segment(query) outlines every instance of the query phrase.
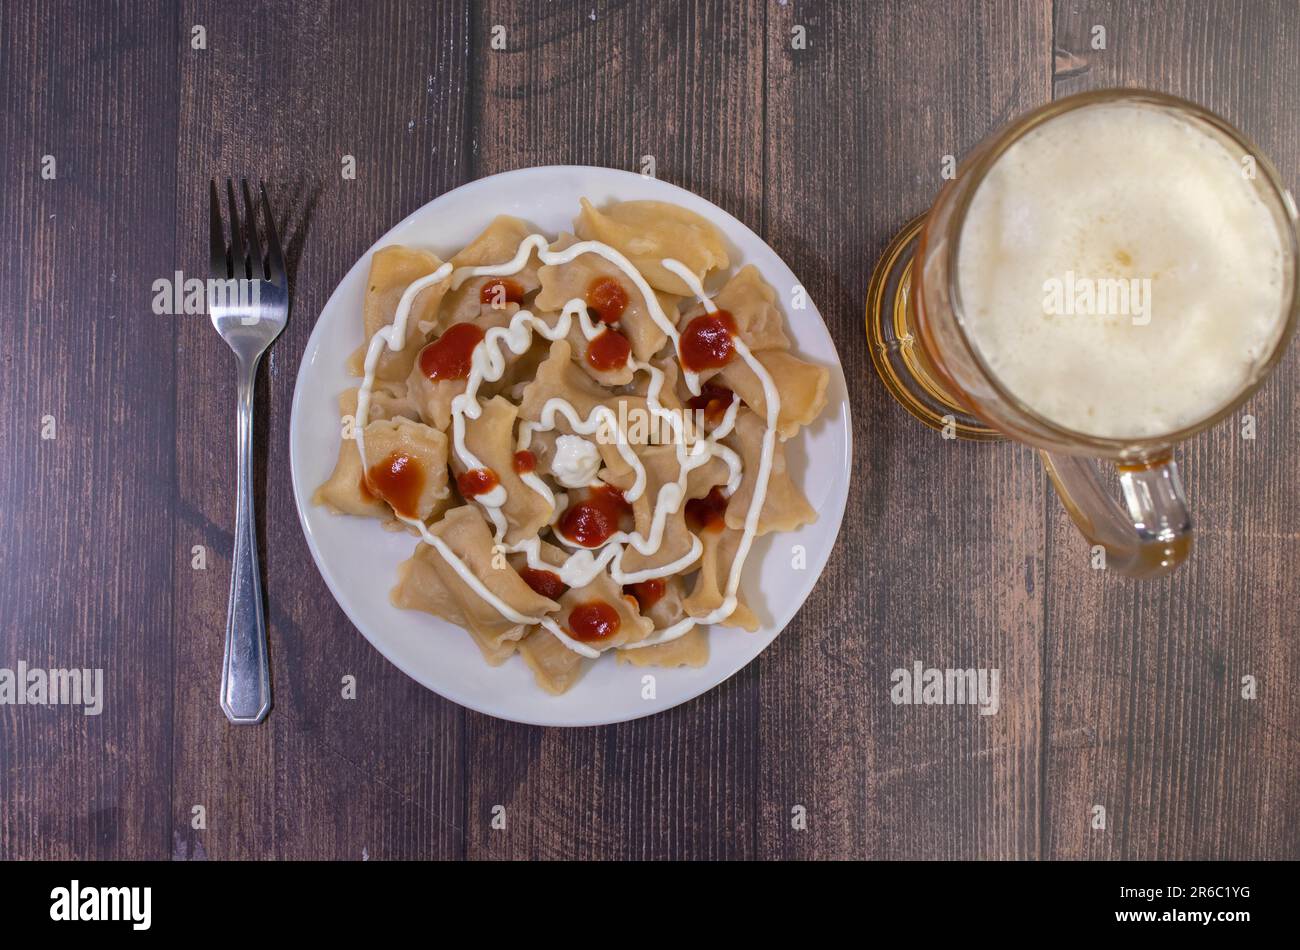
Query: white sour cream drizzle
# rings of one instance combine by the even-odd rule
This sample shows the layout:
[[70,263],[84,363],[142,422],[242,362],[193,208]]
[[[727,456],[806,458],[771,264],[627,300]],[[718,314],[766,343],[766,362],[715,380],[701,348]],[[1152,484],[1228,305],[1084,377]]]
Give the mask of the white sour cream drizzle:
[[593,485],[597,481],[596,476],[601,465],[601,458],[595,445],[589,441],[578,436],[565,434],[557,437],[551,467],[552,474],[561,485],[568,488],[580,488]]
[[[648,557],[660,549],[667,518],[683,505],[689,472],[718,456],[729,466],[728,495],[738,490],[743,474],[739,455],[718,441],[733,430],[740,402],[735,394],[722,420],[707,437],[688,441],[683,414],[664,407],[658,398],[665,380],[662,370],[628,356],[630,368],[650,374],[645,402],[653,415],[666,421],[673,433],[679,470],[678,480],[660,486],[648,538],[636,532],[616,532],[598,551],[579,547],[559,567],[543,560],[539,535],[506,547],[503,542],[508,527],[501,508],[509,498],[502,484],[475,498],[493,522],[496,542],[508,553],[524,553],[529,567],[554,572],[568,588],[584,587],[606,568],[617,584],[630,584],[678,573],[698,561],[704,546],[696,536],[687,555],[661,567],[626,573],[620,568],[626,544]],[[654,322],[672,341],[680,357],[680,335],[638,270],[618,250],[597,241],[578,242],[560,251],[550,251],[544,234],[532,234],[521,242],[514,258],[504,264],[455,268],[449,262],[409,285],[400,300],[392,324],[377,331],[369,343],[356,415],[355,436],[363,470],[367,470],[364,435],[378,360],[384,347],[401,350],[411,308],[420,291],[449,277],[452,290],[474,276],[509,276],[521,271],[534,251],[545,265],[565,264],[584,253],[595,253],[619,268],[638,289]],[[531,347],[534,332],[551,341],[567,337],[575,315],[588,342],[606,330],[594,325],[581,297],[566,303],[554,328],[524,309],[516,312],[507,327],[491,327],[474,351],[465,391],[451,402],[453,447],[467,471],[486,467],[465,445],[465,421],[482,415],[476,392],[483,381],[497,382],[506,370],[502,342],[517,356]],[[757,481],[722,604],[707,616],[685,619],[645,639],[620,648],[633,649],[668,642],[686,634],[693,626],[725,620],[735,609],[741,572],[757,529],[771,471],[780,398],[771,376],[737,335],[732,345],[761,380],[765,393],[767,418]],[[517,450],[528,449],[534,432],[554,429],[557,414],[563,416],[575,433],[590,435],[604,430],[615,435],[618,451],[635,473],[633,486],[622,494],[631,503],[644,494],[647,478],[643,464],[618,429],[618,420],[608,406],[596,405],[584,420],[569,401],[556,397],[545,403],[538,422],[520,422]],[[523,615],[495,595],[441,539],[431,533],[422,521],[397,514],[399,520],[416,528],[425,542],[433,547],[473,591],[512,623],[543,626],[570,650],[595,659],[600,652],[570,637],[552,618]],[[556,528],[559,500],[534,472],[519,477],[550,506],[552,533],[569,547],[577,547]],[[694,273],[675,259],[663,259],[663,266],[683,279],[710,314],[718,310]],[[699,375],[683,367],[684,380],[692,395],[700,394]]]

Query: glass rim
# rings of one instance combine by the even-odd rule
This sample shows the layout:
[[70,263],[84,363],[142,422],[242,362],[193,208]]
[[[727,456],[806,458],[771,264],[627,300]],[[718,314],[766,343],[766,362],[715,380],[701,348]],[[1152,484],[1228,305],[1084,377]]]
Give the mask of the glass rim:
[[[968,354],[999,398],[1065,444],[1098,450],[1102,454],[1128,457],[1148,449],[1165,449],[1215,425],[1245,403],[1267,380],[1285,352],[1300,314],[1300,237],[1297,233],[1298,216],[1295,201],[1272,163],[1245,134],[1223,118],[1194,102],[1168,94],[1140,88],[1110,88],[1074,94],[1030,110],[975,148],[970,168],[959,173],[964,186],[956,193],[956,203],[945,224],[948,305],[952,311],[956,330]],[[1100,436],[1067,428],[1045,417],[1009,391],[989,366],[967,333],[958,284],[960,242],[968,208],[984,179],[1003,154],[1033,129],[1069,111],[1110,102],[1143,103],[1187,114],[1229,138],[1255,160],[1257,175],[1263,177],[1286,223],[1285,240],[1291,264],[1289,295],[1282,303],[1283,325],[1267,358],[1259,363],[1253,379],[1217,411],[1189,426],[1153,436]]]

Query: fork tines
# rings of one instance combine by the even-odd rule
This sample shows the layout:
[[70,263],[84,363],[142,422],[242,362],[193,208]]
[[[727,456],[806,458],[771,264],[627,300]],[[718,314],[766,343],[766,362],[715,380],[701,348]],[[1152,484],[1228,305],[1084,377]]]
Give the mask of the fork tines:
[[226,279],[264,279],[283,286],[285,272],[281,249],[264,183],[259,182],[262,229],[268,247],[264,256],[259,240],[256,207],[252,199],[247,179],[240,179],[244,208],[242,220],[233,179],[227,178],[225,184],[230,220],[230,244],[226,243],[220,195],[217,180],[210,180],[210,222],[211,266],[215,277]]

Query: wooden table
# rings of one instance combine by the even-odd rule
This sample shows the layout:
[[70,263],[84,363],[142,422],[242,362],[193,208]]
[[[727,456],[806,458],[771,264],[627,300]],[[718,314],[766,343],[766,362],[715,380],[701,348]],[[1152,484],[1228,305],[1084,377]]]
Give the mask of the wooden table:
[[[1095,569],[1028,448],[947,442],[910,421],[873,375],[862,332],[863,299],[872,262],[898,227],[932,201],[943,164],[1021,111],[1083,88],[1138,84],[1198,99],[1253,135],[1293,188],[1300,177],[1300,8],[1292,2],[746,2],[331,4],[134,3],[121,9],[87,1],[0,6],[0,197],[1,443],[0,666],[103,667],[107,705],[98,718],[67,708],[0,706],[0,857],[1259,858],[1300,858],[1300,667],[1295,353],[1248,406],[1257,438],[1244,440],[1240,415],[1185,446],[1180,455],[1200,528],[1194,559],[1171,579],[1140,585]],[[381,232],[432,197],[485,174],[545,163],[581,163],[638,169],[652,155],[658,176],[713,200],[757,230],[799,273],[836,337],[852,396],[857,477],[837,549],[814,594],[775,645],[733,680],[679,709],[626,725],[567,731],[516,726],[466,711],[424,690],[388,664],[348,623],[313,566],[291,501],[287,438],[291,390],[313,321],[341,276]],[[156,316],[151,283],[176,271],[206,277],[206,182],[225,174],[267,178],[294,266],[295,314],[262,373],[257,424],[276,709],[262,728],[230,728],[216,705],[233,517],[233,361],[204,316]],[[1002,670],[1001,713],[890,703],[890,671],[914,663]],[[356,677],[358,699],[342,698],[345,675]],[[1257,698],[1242,698],[1243,676],[1258,682]]]

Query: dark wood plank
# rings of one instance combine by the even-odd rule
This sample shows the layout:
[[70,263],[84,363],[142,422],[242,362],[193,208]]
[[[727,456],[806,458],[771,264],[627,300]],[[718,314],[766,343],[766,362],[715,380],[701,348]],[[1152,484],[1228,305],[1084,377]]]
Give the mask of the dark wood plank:
[[[1050,93],[1050,20],[1044,3],[962,3],[814,4],[770,4],[767,32],[767,239],[801,277],[833,331],[848,380],[854,417],[856,483],[836,553],[819,586],[794,622],[760,661],[760,852],[781,857],[1030,857],[1038,851],[1043,476],[1033,455],[1022,447],[949,442],[916,423],[893,403],[873,371],[863,329],[864,302],[872,265],[894,233],[934,200],[944,154],[960,155],[1012,115],[1046,101]],[[890,702],[891,671],[919,661],[931,668],[997,667],[1001,672],[1001,712],[983,718],[973,707],[897,706]],[[792,829],[792,808],[807,808],[807,831]],[[806,27],[807,49],[792,49],[794,26]]]
[[[1049,507],[1051,530],[1047,600],[1047,724],[1045,856],[1057,858],[1295,858],[1300,855],[1300,698],[1288,683],[1300,659],[1294,621],[1300,586],[1295,567],[1300,520],[1295,504],[1294,452],[1299,374],[1293,351],[1275,376],[1237,415],[1184,446],[1178,454],[1199,531],[1192,560],[1170,580],[1140,585],[1088,568],[1086,547],[1055,500]],[[1300,10],[1294,3],[1057,3],[1054,43],[1063,53],[1055,95],[1110,85],[1145,86],[1197,100],[1241,127],[1275,162],[1292,190],[1300,179],[1300,125],[1293,103],[1300,84]],[[1090,830],[1090,808],[1098,803],[1107,809],[1107,830]],[[1257,418],[1257,439],[1241,439],[1241,414]],[[1241,699],[1243,675],[1259,680],[1259,699]],[[1106,27],[1107,49],[1090,49],[1093,26]]]
[[[762,211],[763,6],[754,2],[668,4],[594,3],[550,5],[493,2],[477,7],[470,56],[475,66],[475,176],[527,165],[559,163],[595,164],[641,171],[640,156],[654,155],[659,178],[690,188],[757,228]],[[467,727],[469,855],[490,857],[745,857],[753,854],[756,670],[752,667],[704,697],[648,720],[596,729],[542,730],[500,722],[470,713]],[[495,53],[488,48],[491,28],[504,24],[509,48]],[[490,829],[491,808],[506,806],[506,831]]]
[[[207,51],[182,49],[180,143],[177,161],[179,260],[199,274],[205,267],[208,176],[245,175],[266,178],[289,250],[295,293],[290,323],[263,366],[257,416],[265,539],[264,552],[276,706],[266,726],[255,728],[228,727],[217,704],[234,504],[234,366],[230,355],[205,318],[188,318],[177,327],[178,546],[186,553],[176,572],[175,854],[179,857],[453,857],[462,854],[462,711],[407,679],[366,643],[336,606],[311,561],[293,505],[288,462],[289,408],[298,365],[316,315],[347,269],[392,224],[467,176],[466,61],[467,7],[463,4],[340,3],[266,7],[255,17],[222,3],[187,4],[181,19],[186,39],[191,23],[207,26]],[[189,571],[189,545],[206,544],[212,553],[208,572]],[[207,806],[207,830],[190,829],[192,805]],[[342,699],[343,675],[357,677],[358,699]],[[356,156],[356,180],[342,179],[342,156]]]
[[[0,667],[103,669],[103,713],[86,717],[78,706],[0,706],[0,858],[164,858],[169,851],[169,755],[173,673],[170,628],[171,514],[174,456],[167,434],[175,429],[171,318],[151,312],[152,281],[172,271],[175,104],[155,94],[171,84],[174,71],[174,12],[163,2],[125,10],[70,4],[5,4],[0,10],[0,83],[7,103],[0,115],[0,232],[6,236],[0,262],[0,411],[5,419],[0,449]],[[53,416],[56,438],[42,440],[42,416]],[[55,157],[55,179],[41,178],[44,155]]]

